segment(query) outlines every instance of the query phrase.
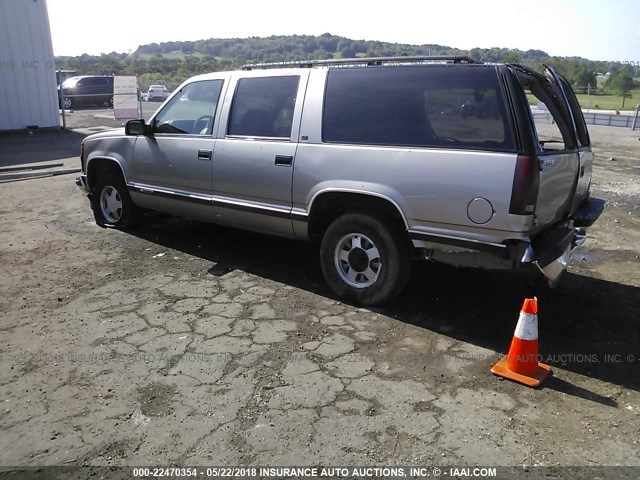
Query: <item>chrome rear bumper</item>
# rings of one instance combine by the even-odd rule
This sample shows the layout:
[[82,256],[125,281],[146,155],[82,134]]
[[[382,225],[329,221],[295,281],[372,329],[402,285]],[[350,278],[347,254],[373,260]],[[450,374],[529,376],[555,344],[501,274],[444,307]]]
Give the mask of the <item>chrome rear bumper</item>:
[[542,261],[537,259],[538,258],[532,246],[528,247],[521,261],[534,263],[549,282],[550,287],[556,286],[562,274],[567,268],[568,263],[574,250],[581,246],[586,241],[586,233],[583,229],[575,228],[571,233],[568,244],[564,248],[563,253],[556,258],[550,261],[546,260]]

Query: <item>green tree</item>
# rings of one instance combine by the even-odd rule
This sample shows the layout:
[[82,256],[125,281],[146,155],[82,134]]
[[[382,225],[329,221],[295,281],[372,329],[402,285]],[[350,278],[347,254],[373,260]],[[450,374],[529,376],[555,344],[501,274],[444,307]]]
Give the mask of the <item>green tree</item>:
[[341,58],[351,58],[355,57],[356,52],[353,48],[349,47],[345,47],[340,50],[341,56]]
[[519,51],[515,50],[512,51],[501,56],[501,62],[508,63],[521,63],[522,61],[522,56],[521,56]]
[[575,87],[586,87],[590,84],[592,89],[597,87],[597,81],[595,73],[587,66],[584,65],[575,70],[571,79],[570,79]]
[[627,98],[632,98],[631,90],[635,87],[633,79],[626,70],[621,70],[616,74],[611,76],[607,83],[607,86],[617,92],[618,92],[618,96],[622,97],[622,104],[621,109],[623,109]]

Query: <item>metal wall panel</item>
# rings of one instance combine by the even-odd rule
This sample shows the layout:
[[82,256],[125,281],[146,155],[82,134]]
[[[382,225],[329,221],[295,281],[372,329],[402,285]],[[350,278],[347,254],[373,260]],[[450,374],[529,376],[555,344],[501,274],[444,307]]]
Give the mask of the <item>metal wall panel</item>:
[[55,67],[50,28],[46,0],[0,0],[0,130],[23,129],[34,124],[40,127],[58,127],[60,123],[57,95]]

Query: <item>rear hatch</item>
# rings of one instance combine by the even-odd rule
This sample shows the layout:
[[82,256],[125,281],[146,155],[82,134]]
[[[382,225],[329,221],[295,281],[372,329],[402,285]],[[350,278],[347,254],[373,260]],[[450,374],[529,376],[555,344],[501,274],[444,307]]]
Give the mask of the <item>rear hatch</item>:
[[551,68],[547,67],[543,75],[525,67],[514,66],[518,79],[528,98],[530,121],[533,127],[535,138],[532,155],[536,157],[539,174],[537,194],[534,211],[537,229],[568,219],[588,195],[593,160],[584,119],[576,98],[568,82]]

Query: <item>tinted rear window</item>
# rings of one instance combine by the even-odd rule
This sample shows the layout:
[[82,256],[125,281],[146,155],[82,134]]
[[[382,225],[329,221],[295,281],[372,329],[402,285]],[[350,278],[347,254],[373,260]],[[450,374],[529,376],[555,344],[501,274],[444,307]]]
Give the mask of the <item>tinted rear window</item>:
[[299,81],[299,76],[274,76],[270,77],[244,78],[239,81],[231,107],[228,131],[228,135],[236,136],[283,138],[290,138],[294,111]]
[[323,120],[323,141],[328,142],[406,146],[469,148],[514,151],[514,146],[500,83],[495,68],[436,66],[407,66],[397,67],[336,68],[329,71],[326,91]]

